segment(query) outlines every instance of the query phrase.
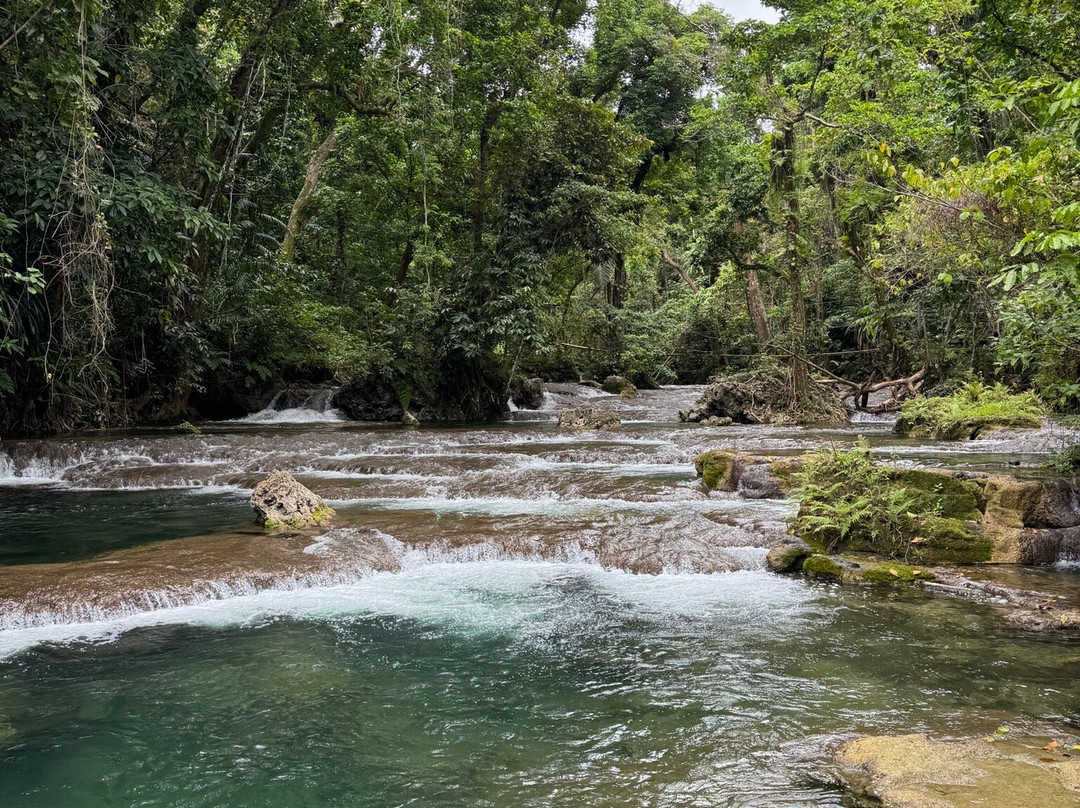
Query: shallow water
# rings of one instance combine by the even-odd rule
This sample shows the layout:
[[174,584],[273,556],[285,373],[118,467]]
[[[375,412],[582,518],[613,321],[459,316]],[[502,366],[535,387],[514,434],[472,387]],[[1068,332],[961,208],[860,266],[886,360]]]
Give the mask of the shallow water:
[[[838,806],[842,795],[826,783],[828,750],[850,733],[923,730],[946,734],[989,731],[1001,723],[1057,722],[1080,728],[1074,683],[1080,672],[1080,643],[1013,629],[988,606],[908,592],[840,588],[770,575],[761,569],[765,549],[782,529],[786,504],[702,493],[691,460],[701,449],[731,446],[767,454],[798,453],[823,440],[847,445],[865,433],[877,450],[910,461],[1004,469],[1015,455],[994,441],[962,446],[916,445],[891,438],[887,423],[860,423],[842,430],[748,427],[709,429],[674,422],[695,390],[650,391],[636,402],[556,387],[546,409],[497,426],[408,430],[335,423],[218,425],[197,436],[153,432],[3,443],[0,464],[0,806],[584,806]],[[335,529],[321,536],[265,537],[247,524],[246,497],[261,474],[286,467],[339,509]],[[613,433],[566,435],[549,424],[556,408],[586,399],[637,422]],[[1031,574],[1061,592],[1077,592],[1074,574],[1042,571]]]

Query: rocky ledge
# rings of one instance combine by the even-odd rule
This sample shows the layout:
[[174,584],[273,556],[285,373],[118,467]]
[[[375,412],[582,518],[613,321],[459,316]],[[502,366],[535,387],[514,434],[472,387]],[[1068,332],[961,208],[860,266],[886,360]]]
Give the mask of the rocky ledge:
[[621,425],[621,420],[616,413],[587,407],[566,408],[559,412],[558,421],[558,428],[572,430],[605,430],[617,428]]
[[921,734],[869,737],[854,740],[840,748],[837,759],[856,805],[882,808],[1051,808],[1080,808],[1080,748],[1070,736],[1016,735],[1003,726],[996,733],[980,739],[933,740]]

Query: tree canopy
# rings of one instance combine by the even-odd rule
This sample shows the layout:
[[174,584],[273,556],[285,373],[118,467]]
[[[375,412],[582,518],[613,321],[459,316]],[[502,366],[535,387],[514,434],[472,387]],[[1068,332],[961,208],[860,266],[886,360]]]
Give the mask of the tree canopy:
[[687,14],[663,0],[369,0],[9,0],[0,10],[0,431],[18,433],[239,413],[245,396],[290,383],[368,383],[391,387],[402,400],[453,389],[470,417],[489,417],[516,375],[571,379],[621,372],[640,385],[697,381],[766,360],[790,363],[796,378],[818,370],[848,378],[887,378],[924,369],[931,379],[975,378],[1033,388],[1059,411],[1080,410],[1080,15],[1071,0],[775,0],[779,22],[735,22],[709,5]]

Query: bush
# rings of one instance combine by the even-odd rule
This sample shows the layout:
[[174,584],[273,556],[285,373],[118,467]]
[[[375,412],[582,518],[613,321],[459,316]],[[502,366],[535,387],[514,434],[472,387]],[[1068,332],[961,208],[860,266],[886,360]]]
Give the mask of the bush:
[[943,473],[925,470],[907,470],[875,465],[865,440],[854,450],[825,449],[810,457],[795,477],[799,509],[792,526],[798,535],[827,553],[836,551],[865,552],[899,560],[923,563],[975,563],[990,560],[992,542],[968,524],[981,518],[974,484]]
[[796,533],[832,552],[840,545],[858,545],[891,557],[905,557],[909,537],[915,534],[916,524],[911,512],[916,506],[916,497],[890,479],[889,471],[874,464],[867,444],[863,442],[855,449],[847,452],[834,448],[820,451],[811,457],[795,477],[797,485],[796,496],[800,505],[794,526]]
[[904,402],[895,430],[898,435],[950,440],[972,439],[985,429],[995,427],[1018,428],[1038,428],[1046,409],[1038,397],[1030,392],[1014,394],[1001,384],[988,388],[976,382],[971,383],[952,395],[941,397],[919,397]]

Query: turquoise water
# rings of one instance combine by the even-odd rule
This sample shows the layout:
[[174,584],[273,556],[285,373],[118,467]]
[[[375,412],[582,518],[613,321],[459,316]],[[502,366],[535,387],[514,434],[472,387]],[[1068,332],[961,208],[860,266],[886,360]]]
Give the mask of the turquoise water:
[[58,490],[46,487],[5,489],[0,486],[0,565],[82,560],[110,551],[152,542],[197,535],[250,522],[250,509],[244,500],[234,494],[193,494],[187,491],[98,491]]
[[423,565],[354,585],[251,597],[178,611],[109,643],[48,646],[16,655],[0,672],[0,806],[383,806],[840,805],[840,794],[822,783],[820,760],[845,733],[924,729],[944,733],[982,730],[1019,717],[1080,723],[1074,683],[1080,674],[1080,646],[1011,631],[986,608],[909,593],[840,590],[753,572],[643,577],[578,565],[516,562]]
[[[835,587],[772,575],[761,569],[765,550],[783,528],[784,503],[704,494],[692,475],[692,459],[701,448],[733,444],[764,453],[798,453],[822,440],[851,443],[862,433],[907,459],[1001,468],[1014,456],[997,443],[956,450],[892,440],[880,424],[817,433],[788,428],[706,430],[653,421],[605,435],[566,435],[533,421],[490,428],[409,431],[328,425],[253,428],[224,425],[201,436],[137,434],[3,444],[0,458],[0,808],[156,806],[172,808],[280,808],[718,806],[745,808],[841,806],[845,796],[833,783],[829,760],[834,746],[853,734],[922,731],[955,736],[1044,722],[1080,729],[1080,641],[1014,629],[990,606],[905,591]],[[338,507],[337,528],[322,536],[266,538],[250,527],[246,498],[253,482],[273,467],[289,468]],[[1018,575],[1065,594],[1078,591],[1076,574],[1045,571]],[[645,393],[634,415],[646,420],[671,409],[663,393]]]

